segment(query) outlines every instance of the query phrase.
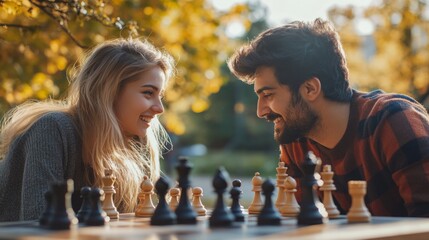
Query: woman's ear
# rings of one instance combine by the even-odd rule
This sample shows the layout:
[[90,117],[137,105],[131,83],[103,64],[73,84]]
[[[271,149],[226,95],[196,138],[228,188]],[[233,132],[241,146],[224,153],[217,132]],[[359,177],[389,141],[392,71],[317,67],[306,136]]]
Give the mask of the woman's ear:
[[322,93],[321,84],[320,80],[316,77],[313,77],[308,79],[301,85],[299,90],[301,94],[301,96],[309,101],[313,101],[318,98],[321,94]]

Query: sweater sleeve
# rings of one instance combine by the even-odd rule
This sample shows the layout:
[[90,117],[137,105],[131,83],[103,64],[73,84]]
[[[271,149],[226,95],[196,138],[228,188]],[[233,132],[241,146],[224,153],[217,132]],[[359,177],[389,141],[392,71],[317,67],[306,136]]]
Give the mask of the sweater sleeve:
[[24,139],[22,148],[25,164],[22,179],[21,199],[20,220],[38,219],[45,207],[44,193],[49,190],[50,186],[53,182],[64,180],[65,166],[66,166],[63,146],[63,142],[58,122],[52,116],[48,115],[43,117],[32,126],[24,135]]
[[413,102],[400,101],[392,102],[386,104],[384,115],[381,115],[380,128],[375,131],[378,136],[374,137],[381,149],[390,172],[392,173],[392,177],[398,188],[409,216],[429,216],[429,193],[428,189],[429,183],[429,117],[423,107],[417,103]]

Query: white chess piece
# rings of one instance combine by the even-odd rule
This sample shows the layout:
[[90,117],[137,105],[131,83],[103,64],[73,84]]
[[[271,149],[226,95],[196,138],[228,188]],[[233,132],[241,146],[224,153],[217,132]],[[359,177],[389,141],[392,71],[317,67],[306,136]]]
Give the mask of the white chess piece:
[[193,195],[192,201],[192,205],[195,211],[197,212],[198,216],[205,216],[207,212],[206,208],[203,205],[201,201],[201,197],[203,196],[203,189],[200,187],[194,187],[192,190],[192,197]]
[[[141,192],[139,196],[140,201],[135,212],[135,216],[140,217],[150,217],[153,215],[155,208],[153,204],[152,199],[153,189],[154,187],[150,180],[147,176],[144,176],[144,179],[141,185]],[[143,195],[144,197],[141,196]]]
[[330,218],[334,218],[338,217],[340,213],[335,204],[332,197],[332,191],[333,191],[337,190],[334,184],[333,177],[334,173],[331,169],[331,165],[323,165],[323,170],[320,174],[323,181],[323,185],[318,189],[323,192],[323,203],[328,214],[329,219]]
[[251,214],[258,214],[261,212],[263,205],[261,198],[262,185],[263,181],[261,177],[259,172],[256,172],[254,177],[252,179],[252,186],[253,184],[252,191],[254,192],[254,196],[253,200],[248,209],[248,213]]
[[286,172],[287,171],[287,167],[286,167],[284,162],[279,162],[278,165],[277,169],[276,167],[277,175],[276,173],[277,179],[277,180],[276,184],[278,188],[278,194],[277,199],[275,205],[279,211],[285,204],[285,197],[284,184],[285,180],[288,175]]
[[173,211],[175,210],[179,202],[180,190],[179,188],[171,188],[169,192],[171,198],[169,204],[170,209]]
[[371,220],[371,215],[366,206],[364,200],[364,196],[366,193],[366,182],[364,181],[349,181],[348,183],[349,193],[352,199],[352,204],[347,215],[348,222],[352,223],[353,222],[370,222]]
[[297,188],[296,190],[297,185],[296,180],[290,176],[287,176],[284,183],[285,199],[285,204],[280,210],[281,215],[287,217],[294,217],[298,215],[300,211],[300,207],[295,197],[295,193],[297,192]]
[[104,198],[102,208],[110,218],[111,219],[119,219],[119,213],[116,208],[113,201],[113,196],[116,192],[114,188],[114,184],[116,180],[116,177],[112,175],[113,171],[110,169],[106,169],[105,171],[105,175],[102,179],[104,195]]

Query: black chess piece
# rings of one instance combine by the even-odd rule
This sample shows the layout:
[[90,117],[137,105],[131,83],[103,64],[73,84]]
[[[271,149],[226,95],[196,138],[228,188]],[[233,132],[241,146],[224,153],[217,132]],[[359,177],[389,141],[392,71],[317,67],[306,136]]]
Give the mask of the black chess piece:
[[315,189],[319,184],[316,175],[318,176],[318,173],[315,173],[315,169],[317,162],[316,158],[312,151],[309,151],[306,155],[302,167],[304,175],[301,182],[302,196],[302,200],[300,208],[300,212],[297,217],[298,225],[307,225],[322,224],[328,221],[327,217],[327,213],[323,205],[318,198]]
[[49,229],[58,230],[70,229],[74,216],[71,216],[71,203],[66,201],[70,201],[70,197],[66,197],[66,194],[70,194],[69,186],[71,185],[66,182],[59,182],[51,185],[52,197],[53,197],[52,206],[52,212],[50,215],[46,225]]
[[230,194],[232,201],[231,205],[230,210],[234,216],[235,221],[238,222],[244,222],[245,220],[245,218],[240,205],[239,200],[242,193],[241,186],[241,181],[237,179],[234,179],[232,183],[233,186],[230,191]]
[[178,177],[179,187],[181,189],[181,193],[180,197],[179,202],[175,210],[176,215],[178,224],[196,224],[197,220],[196,219],[197,215],[190,203],[188,195],[188,190],[191,186],[189,176],[192,166],[188,161],[188,159],[184,157],[179,157],[179,164],[175,167],[178,173]]
[[91,206],[90,210],[85,219],[85,224],[89,226],[100,226],[105,225],[105,222],[107,222],[107,215],[102,209],[101,205],[100,198],[104,193],[102,189],[97,188],[93,188],[90,193],[90,198]]
[[39,224],[42,226],[47,226],[48,222],[49,219],[53,212],[53,195],[51,190],[47,190],[44,195],[46,204],[46,207],[39,220]]
[[83,199],[81,207],[76,216],[81,224],[82,223],[83,223],[86,217],[90,211],[91,209],[91,197],[90,192],[91,194],[91,188],[87,186],[86,187],[82,187],[80,192],[81,194],[81,198]]
[[262,193],[265,197],[265,202],[263,207],[260,213],[257,218],[257,221],[258,225],[280,225],[281,223],[281,218],[280,214],[276,208],[274,208],[272,201],[272,196],[274,192],[275,188],[275,186],[272,180],[268,178],[262,185]]
[[175,224],[177,219],[175,213],[171,211],[165,199],[165,197],[168,191],[169,187],[169,183],[165,177],[161,176],[157,181],[155,184],[155,190],[158,196],[159,201],[157,206],[151,218],[151,225],[170,225]]
[[231,226],[234,220],[234,216],[231,212],[225,205],[223,195],[226,190],[228,186],[229,177],[227,172],[221,166],[217,171],[213,179],[212,183],[216,193],[217,193],[217,199],[215,207],[209,219],[209,225],[212,227],[218,227]]

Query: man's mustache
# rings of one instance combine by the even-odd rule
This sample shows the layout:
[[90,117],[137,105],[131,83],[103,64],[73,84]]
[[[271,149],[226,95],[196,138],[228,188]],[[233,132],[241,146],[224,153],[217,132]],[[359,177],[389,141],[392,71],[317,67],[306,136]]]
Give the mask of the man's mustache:
[[265,118],[266,118],[267,121],[273,121],[277,118],[282,116],[281,115],[274,113],[271,113],[267,114]]

